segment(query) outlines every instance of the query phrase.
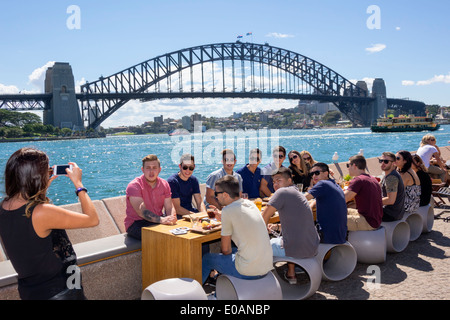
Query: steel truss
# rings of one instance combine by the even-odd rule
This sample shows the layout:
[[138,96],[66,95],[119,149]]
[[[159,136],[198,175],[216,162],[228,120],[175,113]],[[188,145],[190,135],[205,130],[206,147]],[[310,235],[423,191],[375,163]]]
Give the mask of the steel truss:
[[300,95],[306,99],[315,95],[317,100],[333,102],[352,122],[362,124],[361,108],[373,99],[367,97],[367,92],[358,87],[342,76],[319,62],[297,53],[268,45],[236,42],[205,45],[184,49],[153,58],[112,75],[81,86],[82,117],[92,127],[96,127],[126,103],[133,98],[145,101],[164,98],[235,97],[268,98],[272,96],[287,99],[297,99]]

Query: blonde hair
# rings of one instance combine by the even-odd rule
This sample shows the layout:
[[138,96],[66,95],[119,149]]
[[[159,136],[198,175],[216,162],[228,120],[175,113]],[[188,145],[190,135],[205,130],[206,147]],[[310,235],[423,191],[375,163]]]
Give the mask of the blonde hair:
[[421,147],[425,145],[430,145],[429,140],[432,139],[436,140],[435,136],[431,134],[426,134],[422,139],[420,145]]
[[318,162],[314,160],[312,156],[308,151],[304,150],[303,149],[300,153],[300,154],[303,158],[303,155],[308,155],[311,159],[308,161],[311,163],[309,163],[311,166],[316,163]]

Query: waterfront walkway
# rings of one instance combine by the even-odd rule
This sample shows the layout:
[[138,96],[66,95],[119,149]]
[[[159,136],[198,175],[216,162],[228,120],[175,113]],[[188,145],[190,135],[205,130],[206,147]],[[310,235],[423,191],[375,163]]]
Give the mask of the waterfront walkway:
[[446,198],[446,205],[434,210],[435,216],[441,215],[434,222],[433,230],[429,233],[422,234],[416,241],[412,241],[402,253],[387,253],[386,263],[378,264],[380,268],[380,285],[378,289],[372,289],[374,283],[367,281],[373,277],[373,272],[366,272],[369,265],[358,263],[352,274],[347,278],[338,282],[322,281],[318,290],[309,300],[337,299],[346,300],[450,300],[450,202]]

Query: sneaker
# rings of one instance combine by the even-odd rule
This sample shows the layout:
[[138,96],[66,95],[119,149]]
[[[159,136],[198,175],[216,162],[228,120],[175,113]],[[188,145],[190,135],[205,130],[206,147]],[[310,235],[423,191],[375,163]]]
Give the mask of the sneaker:
[[285,271],[284,275],[285,281],[286,279],[289,283],[290,284],[292,285],[297,284],[297,278],[295,277],[288,277],[287,275],[287,271]]

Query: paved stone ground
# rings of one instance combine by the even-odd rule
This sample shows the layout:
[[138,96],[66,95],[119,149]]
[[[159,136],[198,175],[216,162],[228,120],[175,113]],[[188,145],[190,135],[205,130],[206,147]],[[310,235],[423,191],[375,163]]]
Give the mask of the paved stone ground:
[[435,208],[435,217],[441,214],[439,218],[435,219],[433,228],[431,232],[422,234],[417,240],[410,242],[408,246],[402,253],[388,253],[386,262],[378,265],[380,269],[380,285],[378,289],[371,289],[372,282],[368,280],[373,277],[373,272],[367,272],[368,264],[362,264],[358,263],[353,273],[347,279],[337,282],[322,281],[318,291],[309,300],[337,299],[344,300],[450,300],[450,204],[439,208]]
[[[380,269],[380,283],[379,288],[373,288],[373,272],[367,270],[370,265],[358,263],[352,274],[347,278],[339,282],[322,281],[318,291],[307,300],[442,300],[450,300],[450,202],[446,199],[446,205],[434,210],[435,217],[433,228],[430,233],[423,233],[417,240],[410,242],[406,249],[399,253],[387,253],[386,262],[377,265]],[[210,293],[215,290],[208,286],[204,286],[205,292]]]

